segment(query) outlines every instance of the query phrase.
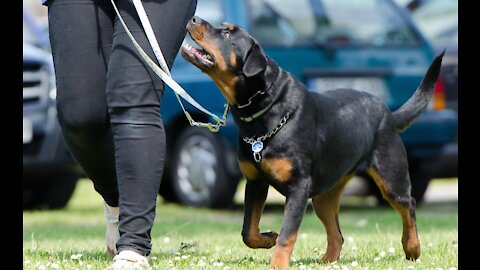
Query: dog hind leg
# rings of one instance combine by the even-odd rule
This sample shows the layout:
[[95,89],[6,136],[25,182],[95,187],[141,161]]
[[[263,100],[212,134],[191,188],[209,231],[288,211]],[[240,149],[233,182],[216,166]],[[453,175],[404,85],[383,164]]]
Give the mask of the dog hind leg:
[[321,258],[321,262],[333,262],[338,260],[344,240],[341,231],[338,217],[340,201],[344,188],[353,175],[353,173],[344,177],[336,187],[325,193],[315,196],[312,200],[313,206],[316,214],[323,224],[325,228],[327,236],[327,249],[325,255]]
[[380,137],[380,142],[389,142],[388,144],[380,143],[374,151],[372,162],[371,166],[367,169],[367,173],[372,177],[381,191],[383,197],[394,209],[398,211],[402,219],[403,226],[402,241],[403,248],[406,255],[406,260],[414,260],[418,259],[421,253],[417,231],[415,209],[416,205],[415,200],[411,195],[411,185],[408,172],[408,165],[406,151],[399,135],[395,134],[388,136]]

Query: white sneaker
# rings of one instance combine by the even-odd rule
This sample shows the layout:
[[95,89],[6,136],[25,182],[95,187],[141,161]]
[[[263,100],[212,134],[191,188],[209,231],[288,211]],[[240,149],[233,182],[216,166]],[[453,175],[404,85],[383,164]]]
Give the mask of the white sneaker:
[[107,221],[106,228],[106,245],[108,253],[112,256],[113,256],[117,253],[116,244],[119,238],[119,232],[118,228],[119,218],[119,207],[112,207],[107,204],[104,201],[104,214]]
[[122,250],[119,254],[115,256],[113,260],[115,262],[111,266],[106,269],[108,270],[142,270],[151,269],[148,262],[147,257],[141,255],[133,251],[129,250]]

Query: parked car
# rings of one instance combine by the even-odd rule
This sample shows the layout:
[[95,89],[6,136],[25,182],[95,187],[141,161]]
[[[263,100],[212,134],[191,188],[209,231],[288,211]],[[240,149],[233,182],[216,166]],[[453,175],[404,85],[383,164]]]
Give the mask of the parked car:
[[[266,53],[276,61],[280,66],[294,75],[312,91],[323,91],[338,87],[352,87],[380,96],[392,110],[399,108],[415,91],[435,54],[431,45],[415,25],[406,9],[402,9],[391,0],[378,1],[374,0],[353,1],[344,0],[200,0],[195,14],[218,26],[225,21],[242,26],[260,42]],[[161,112],[167,135],[167,154],[164,175],[159,192],[165,199],[188,205],[217,208],[228,207],[232,202],[241,176],[236,157],[237,139],[238,130],[231,116],[217,134],[208,130],[190,126],[172,90],[167,87],[162,101]],[[455,140],[457,125],[457,111],[445,107],[444,94],[440,86],[435,92],[431,106],[414,124],[401,135],[410,157],[409,165],[413,196],[420,202],[432,176],[432,171],[428,164],[441,158],[443,147]],[[179,56],[173,66],[172,75],[200,104],[221,117],[224,110],[225,99],[211,79]],[[196,121],[214,121],[185,102],[185,107]],[[380,198],[378,190],[371,185],[373,192]],[[365,181],[369,185],[374,181]]]
[[[442,68],[439,81],[440,87],[444,87],[444,91],[446,107],[454,110],[458,110],[458,0],[414,0],[408,3],[407,8],[411,13],[414,21],[420,30],[427,38],[436,52],[440,52],[445,49],[446,51],[442,64]],[[458,177],[458,141],[457,140],[445,146],[443,152],[443,157],[440,161],[432,162],[432,170],[435,171],[434,176],[442,178],[445,177]]]
[[[260,42],[268,55],[274,59],[279,65],[305,83],[311,91],[323,91],[338,87],[352,87],[380,96],[392,110],[399,108],[415,91],[434,56],[434,51],[424,36],[415,25],[407,11],[389,0],[382,1],[368,0],[360,1],[338,0],[301,0],[297,1],[281,0],[203,0],[198,2],[196,15],[217,26],[224,21],[242,26]],[[167,131],[167,167],[160,192],[165,198],[189,205],[212,207],[224,207],[231,204],[240,176],[236,161],[237,129],[231,117],[217,135],[207,130],[189,126],[172,91],[167,88],[162,104],[162,114]],[[439,158],[445,145],[455,140],[457,124],[457,113],[445,107],[444,96],[440,86],[436,91],[430,107],[402,136],[410,158],[409,164],[413,195],[420,203],[433,174],[426,165]],[[223,112],[225,100],[211,79],[178,56],[172,70],[173,77],[200,103],[220,116]],[[213,120],[187,105],[187,109],[195,120]],[[372,189],[379,198],[380,193]]]
[[55,209],[64,207],[68,202],[74,191],[77,181],[81,176],[81,171],[68,152],[65,147],[57,120],[55,104],[55,96],[56,92],[52,57],[50,53],[24,41],[23,46],[23,209]]
[[24,8],[23,15],[23,209],[56,209],[65,207],[74,192],[77,180],[84,175],[65,147],[60,128],[57,120],[55,100],[56,94],[55,79],[53,61],[49,48],[48,35],[48,27],[37,24],[34,18],[28,10]]

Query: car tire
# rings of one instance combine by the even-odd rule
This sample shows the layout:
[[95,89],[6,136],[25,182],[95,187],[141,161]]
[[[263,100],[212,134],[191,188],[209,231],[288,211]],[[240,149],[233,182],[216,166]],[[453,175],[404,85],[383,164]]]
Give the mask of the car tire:
[[167,167],[165,167],[159,191],[159,195],[167,202],[177,203],[178,202],[178,198],[176,197],[175,192],[172,185],[172,182],[169,170],[167,170]]
[[239,178],[229,175],[227,168],[227,148],[217,136],[208,130],[196,127],[188,127],[182,131],[175,145],[172,157],[169,178],[171,187],[175,197],[181,204],[198,207],[217,208],[226,208],[231,205],[238,185]]
[[[426,192],[429,183],[431,179],[431,174],[427,168],[428,161],[426,161],[419,159],[415,159],[409,161],[409,174],[411,185],[411,196],[415,198],[417,204],[421,204],[424,200],[424,196]],[[387,201],[383,198],[381,193],[379,189],[372,178],[366,174],[360,175],[368,180],[371,193],[375,196],[379,204],[384,206],[389,205]]]
[[[53,175],[32,177],[24,183],[23,194],[23,210],[32,210],[36,209],[49,210],[60,209],[66,206],[73,194],[79,177],[78,174],[55,174]],[[48,180],[42,179],[48,176]]]

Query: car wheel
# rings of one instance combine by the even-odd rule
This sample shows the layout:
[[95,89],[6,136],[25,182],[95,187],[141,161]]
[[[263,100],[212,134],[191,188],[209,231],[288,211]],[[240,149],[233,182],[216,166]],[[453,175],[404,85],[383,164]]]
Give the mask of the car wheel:
[[[431,178],[429,171],[425,165],[429,162],[422,160],[417,159],[409,161],[409,173],[411,184],[411,196],[415,198],[417,204],[423,203],[424,196]],[[388,205],[388,202],[383,198],[381,193],[379,189],[372,178],[366,174],[360,175],[368,180],[371,193],[375,196],[378,201],[380,205]]]
[[25,182],[23,190],[23,210],[43,209],[50,210],[63,208],[66,206],[73,194],[79,177],[77,174],[55,174],[55,175],[36,177],[30,177],[30,179]]
[[205,129],[194,127],[188,127],[182,132],[175,145],[171,163],[170,178],[172,189],[179,203],[192,206],[216,208],[224,208],[230,206],[236,191],[239,179],[229,175],[226,166],[226,148],[215,134]]

